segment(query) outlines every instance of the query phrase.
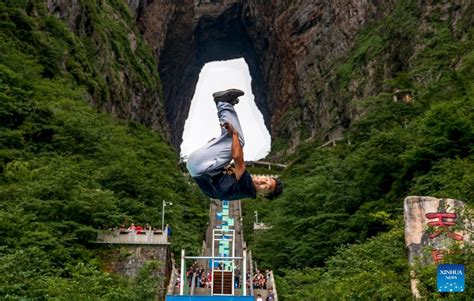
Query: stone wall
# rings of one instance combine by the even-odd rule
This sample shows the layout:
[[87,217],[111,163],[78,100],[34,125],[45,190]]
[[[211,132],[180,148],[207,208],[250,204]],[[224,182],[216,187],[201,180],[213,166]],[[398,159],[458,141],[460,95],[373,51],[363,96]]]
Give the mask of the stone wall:
[[158,276],[163,280],[156,284],[159,288],[159,295],[163,297],[166,291],[166,287],[169,281],[172,268],[171,263],[171,253],[169,244],[157,245],[147,245],[141,244],[137,245],[129,244],[109,244],[100,246],[103,262],[105,262],[107,271],[111,273],[115,273],[126,276],[134,279],[147,261],[159,261],[160,263],[159,268],[153,272],[154,275]]
[[104,231],[99,233],[97,239],[97,243],[122,244],[150,244],[163,245],[168,244],[167,230],[163,231],[147,230],[139,230],[141,231],[133,230],[121,230],[116,230],[112,231]]

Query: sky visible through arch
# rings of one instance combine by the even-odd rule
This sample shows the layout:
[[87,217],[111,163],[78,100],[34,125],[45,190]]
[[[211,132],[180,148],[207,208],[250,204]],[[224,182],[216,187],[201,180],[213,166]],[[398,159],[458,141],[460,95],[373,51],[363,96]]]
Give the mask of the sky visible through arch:
[[217,117],[217,111],[212,96],[214,92],[231,88],[236,88],[245,92],[245,95],[240,97],[240,102],[235,107],[240,120],[245,139],[244,158],[247,161],[257,160],[265,157],[270,151],[271,140],[270,135],[264,124],[263,116],[255,104],[254,96],[251,89],[251,77],[247,64],[243,58],[224,61],[216,61],[205,64],[200,73],[194,96],[192,100],[188,117],[185,123],[183,135],[183,141],[181,145],[181,157],[186,157],[196,149],[204,145],[211,139],[220,135],[220,130],[219,121]]

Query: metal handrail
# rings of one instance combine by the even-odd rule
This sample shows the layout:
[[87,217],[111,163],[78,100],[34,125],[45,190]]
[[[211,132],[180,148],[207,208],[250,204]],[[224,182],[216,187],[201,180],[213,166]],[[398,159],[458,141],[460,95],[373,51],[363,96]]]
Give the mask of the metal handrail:
[[[248,262],[249,260],[249,265],[250,277],[249,279],[253,279],[253,273],[254,275],[253,268],[252,253],[253,252],[249,251]],[[253,285],[252,280],[250,280],[250,286],[249,284],[250,290],[250,295],[254,295]]]
[[278,301],[278,296],[277,292],[276,285],[273,272],[271,269],[270,274],[270,280],[269,282],[271,283],[271,287],[273,291],[274,295],[274,301]]

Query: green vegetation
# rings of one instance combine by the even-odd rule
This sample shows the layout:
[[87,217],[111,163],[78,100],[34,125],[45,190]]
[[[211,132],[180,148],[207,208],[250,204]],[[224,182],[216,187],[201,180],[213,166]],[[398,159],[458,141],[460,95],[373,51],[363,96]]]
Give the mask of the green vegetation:
[[[99,251],[92,247],[99,227],[108,228],[131,222],[161,225],[161,200],[173,201],[174,205],[167,211],[166,220],[173,228],[173,252],[185,247],[188,253],[198,253],[207,217],[207,199],[179,172],[177,155],[160,135],[135,122],[118,120],[96,110],[113,104],[118,114],[126,114],[131,91],[139,91],[144,98],[162,101],[160,82],[154,59],[135,26],[125,2],[116,0],[79,0],[77,23],[68,25],[48,14],[43,0],[11,0],[0,2],[0,272],[0,296],[5,299],[74,300],[153,300],[159,279],[154,272],[160,262],[148,262],[134,280],[108,273]],[[346,88],[354,82],[364,86],[364,67],[371,62],[376,74],[394,74],[391,78],[377,77],[374,86],[381,86],[380,93],[354,103],[360,115],[337,146],[322,147],[315,141],[300,146],[292,164],[282,175],[286,186],[285,193],[275,201],[253,200],[245,202],[244,232],[260,268],[272,268],[277,274],[278,291],[282,300],[310,300],[314,298],[339,300],[410,299],[409,270],[403,241],[402,202],[407,195],[426,195],[461,199],[472,208],[474,200],[474,44],[472,24],[462,18],[450,27],[451,20],[442,19],[435,4],[431,14],[422,18],[416,2],[403,0],[386,19],[370,26],[358,35],[355,47],[346,59],[336,66],[341,103],[351,98]],[[472,299],[474,295],[474,259],[472,253],[461,250],[446,258],[452,263],[462,263],[466,265],[467,292],[453,296],[436,293],[433,266],[415,266],[416,271],[423,283],[419,290],[429,299]],[[393,89],[408,89],[414,95],[411,103],[393,102]],[[299,127],[300,107],[286,112],[283,123]],[[252,225],[256,209],[260,220],[273,227],[253,234]],[[274,143],[276,151],[284,150],[290,133],[283,133]],[[308,130],[300,127],[301,139],[308,137]]]
[[[403,199],[410,195],[425,195],[460,199],[472,208],[474,204],[474,71],[474,44],[472,24],[459,21],[455,27],[439,17],[435,8],[429,20],[421,19],[419,9],[414,1],[400,1],[396,10],[385,19],[365,29],[358,37],[356,45],[346,60],[339,64],[339,88],[344,99],[352,99],[345,88],[352,81],[363,82],[365,67],[370,64],[382,75],[384,66],[395,65],[394,77],[384,81],[383,76],[378,77],[381,92],[353,104],[361,114],[336,147],[321,147],[317,141],[301,146],[293,163],[281,176],[286,186],[285,193],[274,202],[250,201],[245,203],[244,229],[259,267],[273,269],[279,276],[277,280],[278,291],[283,300],[311,300],[315,297],[325,300],[409,299],[411,295],[408,283],[410,275],[400,222],[403,214]],[[436,292],[436,276],[432,266],[417,268],[419,277],[427,284],[419,288],[427,299],[459,299],[471,300],[474,296],[471,280],[467,280],[467,292],[454,295],[441,295]],[[460,251],[459,256],[448,258],[449,262],[466,264],[467,279],[474,279],[474,259],[468,250],[473,248],[467,244],[465,251]],[[272,229],[255,233],[251,230],[252,214],[256,209],[259,214],[259,220],[271,225]],[[413,96],[413,102],[394,101],[391,92],[396,89],[409,89]]]
[[123,223],[149,224],[161,227],[161,200],[173,201],[174,205],[166,213],[166,221],[173,229],[173,244],[174,252],[184,247],[191,252],[199,250],[207,216],[208,201],[182,175],[177,166],[178,156],[160,135],[136,123],[117,120],[91,107],[88,101],[100,103],[115,99],[118,105],[127,98],[123,85],[119,85],[120,71],[126,69],[128,75],[154,93],[159,93],[159,83],[152,57],[141,39],[137,37],[137,48],[133,52],[124,38],[128,33],[127,24],[132,21],[122,1],[80,1],[85,16],[91,16],[83,25],[83,36],[74,35],[61,21],[47,14],[42,1],[7,1],[0,4],[0,124],[0,272],[3,276],[0,286],[0,296],[8,300],[24,299],[87,300],[152,300],[157,288],[153,272],[156,262],[145,266],[135,281],[108,273],[91,244],[95,240],[98,228],[116,227]]
[[315,295],[324,300],[390,300],[394,299],[401,300],[409,300],[412,296],[409,288],[410,278],[407,272],[407,261],[405,255],[403,240],[403,228],[399,227],[370,240],[363,244],[342,247],[336,251],[336,255],[327,260],[325,268],[307,268],[300,270],[291,270],[283,271],[285,276],[277,280],[281,298],[288,300],[311,300]]

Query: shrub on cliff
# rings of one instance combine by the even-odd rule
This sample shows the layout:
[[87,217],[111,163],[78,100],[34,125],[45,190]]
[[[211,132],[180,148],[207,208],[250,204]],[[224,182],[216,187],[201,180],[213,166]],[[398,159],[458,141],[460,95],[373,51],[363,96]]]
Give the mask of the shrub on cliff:
[[[62,300],[80,299],[137,300],[130,292],[147,292],[151,300],[157,283],[144,281],[136,283],[106,272],[90,247],[96,236],[98,228],[118,227],[122,223],[148,223],[154,226],[161,226],[161,200],[173,201],[174,206],[166,213],[166,220],[173,228],[173,251],[182,248],[199,251],[207,214],[207,199],[186,182],[177,165],[177,155],[160,135],[137,123],[115,119],[97,110],[88,103],[92,98],[99,101],[98,95],[108,95],[115,85],[107,86],[102,76],[117,74],[124,68],[129,68],[130,74],[146,74],[150,82],[142,82],[157,93],[159,86],[155,68],[142,61],[147,56],[122,53],[118,61],[113,60],[105,65],[117,68],[101,74],[99,63],[102,54],[90,49],[93,38],[76,36],[61,21],[47,14],[43,3],[39,1],[9,1],[0,3],[0,11],[2,16],[0,36],[0,246],[0,273],[5,276],[0,285],[0,295],[10,299],[23,299],[48,298]],[[123,24],[108,23],[105,35],[101,36],[101,49],[107,53],[123,50],[109,48],[121,41],[111,39],[120,35]],[[114,3],[105,1],[103,6],[94,7],[96,14],[107,15],[102,9],[114,9]],[[97,20],[93,18],[88,25],[94,26]],[[127,22],[132,20],[118,18],[118,22]],[[108,17],[99,21],[112,22]]]

